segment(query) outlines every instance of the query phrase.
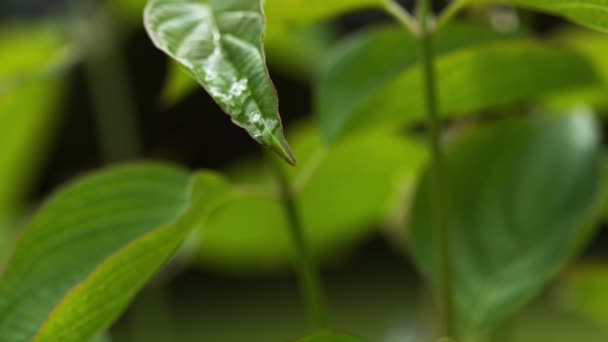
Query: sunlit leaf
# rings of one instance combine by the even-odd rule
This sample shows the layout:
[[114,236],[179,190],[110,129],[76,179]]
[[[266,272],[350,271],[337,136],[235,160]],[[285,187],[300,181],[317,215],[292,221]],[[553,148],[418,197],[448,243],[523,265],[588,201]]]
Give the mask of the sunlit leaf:
[[211,95],[224,111],[230,115],[235,123],[248,131],[253,138],[276,152],[287,161],[293,164],[295,160],[284,137],[278,110],[278,99],[273,85],[266,69],[264,52],[261,41],[264,29],[264,17],[259,1],[239,0],[212,0],[208,1],[190,0],[151,0],[146,7],[145,16],[145,24],[148,32],[156,46],[183,65]]
[[605,292],[608,287],[608,268],[600,264],[586,265],[578,267],[568,273],[560,287],[560,293],[568,306],[588,318],[604,327],[608,327],[608,294]]
[[[468,133],[447,151],[446,166],[449,191],[447,195],[447,214],[450,230],[451,255],[458,320],[463,336],[468,337],[489,332],[519,309],[542,289],[552,277],[590,237],[600,212],[602,197],[598,126],[590,114],[578,113],[559,117],[541,116],[503,121]],[[431,206],[431,181],[427,172],[418,190],[411,213],[410,228],[410,239],[415,261],[435,286],[438,281],[433,223],[436,215]]]
[[57,117],[57,108],[63,92],[63,84],[60,72],[69,62],[71,54],[57,27],[49,24],[30,22],[17,22],[10,24],[0,25],[0,166],[0,219],[6,215],[15,216],[15,211],[23,209],[24,199],[44,157]]
[[116,319],[134,295],[153,274],[165,264],[188,235],[218,203],[226,189],[226,184],[214,174],[202,173],[191,178],[183,170],[161,165],[143,164],[110,169],[84,178],[58,192],[34,216],[21,236],[0,279],[0,335],[5,342],[28,341],[84,341],[92,338]]
[[[376,231],[377,226],[402,191],[412,184],[420,168],[426,160],[426,151],[423,145],[411,139],[387,134],[368,134],[344,140],[328,148],[322,142],[318,133],[310,129],[294,133],[294,150],[300,157],[300,168],[289,171],[289,178],[297,193],[298,205],[307,234],[313,249],[320,257],[330,257],[348,249]],[[261,269],[273,269],[289,265],[292,257],[292,246],[282,208],[272,182],[272,173],[264,175],[262,166],[245,169],[245,165],[239,163],[233,178],[238,183],[234,197],[212,216],[207,227],[201,235],[198,261],[205,265],[225,270],[246,271]]]
[[297,342],[365,342],[363,339],[342,333],[333,332],[329,331],[325,331],[317,333],[310,336],[299,339]]
[[[467,114],[493,106],[524,100],[550,91],[583,84],[589,84],[596,80],[593,69],[585,59],[575,54],[529,42],[515,40],[521,33],[504,35],[494,32],[488,28],[468,25],[456,25],[440,32],[436,40],[436,48],[438,55],[439,101],[443,115],[452,116]],[[317,112],[325,137],[331,140],[355,130],[368,129],[379,126],[397,128],[406,123],[419,120],[423,112],[423,91],[416,40],[401,28],[383,27],[357,35],[336,48],[320,80],[317,95]]]

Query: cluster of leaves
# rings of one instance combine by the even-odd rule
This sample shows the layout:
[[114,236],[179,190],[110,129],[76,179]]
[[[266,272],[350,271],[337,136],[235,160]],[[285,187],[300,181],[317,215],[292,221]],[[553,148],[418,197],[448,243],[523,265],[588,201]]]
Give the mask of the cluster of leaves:
[[[175,60],[163,98],[174,104],[200,83],[233,121],[292,165],[298,157],[299,169],[282,166],[293,189],[308,239],[316,255],[323,258],[356,245],[394,215],[409,216],[407,244],[419,268],[434,285],[437,278],[429,177],[425,169],[428,160],[423,141],[413,128],[423,123],[422,81],[416,34],[386,23],[357,33],[333,45],[329,54],[323,52],[334,35],[323,20],[360,8],[386,9],[393,4],[385,0],[344,0],[338,1],[266,0],[267,21],[258,0],[150,0],[145,11],[145,25],[154,43]],[[471,3],[488,4],[490,0],[456,0],[438,20],[435,42],[440,112],[450,122],[446,166],[449,183],[448,212],[450,219],[458,324],[463,341],[490,338],[493,331],[539,293],[594,235],[604,207],[599,121],[588,108],[555,114],[576,104],[590,104],[597,113],[607,109],[602,94],[608,81],[605,38],[596,32],[576,30],[556,33],[555,39],[540,41],[528,32],[498,33],[486,25],[448,22],[457,11]],[[0,245],[0,256],[6,252],[0,278],[0,336],[7,341],[86,341],[105,330],[125,308],[139,289],[173,257],[189,237],[189,262],[239,272],[284,267],[291,262],[291,243],[277,190],[263,163],[239,162],[223,176],[210,171],[192,173],[175,166],[145,163],[116,167],[89,175],[56,192],[32,217],[12,247]],[[0,234],[11,235],[26,205],[24,196],[43,153],[35,147],[46,145],[67,68],[81,55],[53,24],[29,25],[27,31],[10,27],[0,29],[0,55],[0,166]],[[278,112],[278,100],[266,68],[266,53],[300,77],[315,75],[316,123],[304,122],[288,132],[293,150],[287,143]],[[601,31],[607,31],[608,2],[594,0],[503,0],[495,2],[549,12]],[[606,284],[605,269],[588,268],[570,275],[563,287],[572,306],[605,323],[605,308],[588,297]],[[114,1],[109,4],[116,15],[140,18],[144,1]],[[353,336],[321,331],[301,341],[360,341]],[[522,117],[480,119],[487,113],[528,114]],[[542,109],[529,113],[521,104],[533,103]]]

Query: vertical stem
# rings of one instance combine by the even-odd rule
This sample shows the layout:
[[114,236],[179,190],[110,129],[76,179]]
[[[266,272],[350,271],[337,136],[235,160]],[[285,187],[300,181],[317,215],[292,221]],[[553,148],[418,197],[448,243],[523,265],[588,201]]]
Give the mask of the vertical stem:
[[79,35],[78,39],[81,47],[85,49],[86,55],[84,62],[85,76],[90,89],[96,114],[95,118],[98,137],[103,158],[107,162],[111,162],[135,158],[140,154],[140,141],[137,127],[136,112],[128,82],[125,63],[117,45],[111,18],[106,14],[103,7],[97,9],[96,13],[89,16],[91,3],[81,3],[77,0],[74,0],[73,6],[80,24],[77,29]]
[[426,108],[430,133],[430,141],[432,157],[433,191],[433,201],[435,224],[436,249],[439,273],[439,285],[443,331],[444,337],[455,338],[454,305],[452,283],[452,270],[450,258],[449,230],[447,214],[446,199],[447,192],[441,144],[441,124],[438,109],[438,99],[437,95],[433,43],[429,20],[431,13],[430,0],[420,0],[419,4],[421,33],[420,38],[422,56],[425,96]]
[[327,327],[328,318],[324,295],[320,279],[318,267],[311,252],[310,247],[306,238],[302,222],[297,208],[296,199],[296,195],[286,176],[282,167],[273,156],[268,156],[268,160],[272,164],[277,182],[279,186],[281,194],[281,201],[290,231],[295,255],[301,293],[307,308],[309,318],[312,324],[315,329],[322,329]]

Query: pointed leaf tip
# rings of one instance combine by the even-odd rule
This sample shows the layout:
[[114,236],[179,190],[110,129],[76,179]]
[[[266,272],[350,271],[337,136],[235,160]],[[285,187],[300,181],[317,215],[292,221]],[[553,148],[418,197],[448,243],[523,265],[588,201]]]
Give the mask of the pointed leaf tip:
[[188,70],[226,113],[230,115],[235,124],[245,129],[255,140],[276,152],[290,164],[295,165],[295,160],[283,135],[283,130],[278,112],[278,98],[268,73],[262,41],[265,25],[265,19],[260,1],[242,0],[210,0],[206,1],[194,0],[150,0],[145,10],[145,27],[154,44]]

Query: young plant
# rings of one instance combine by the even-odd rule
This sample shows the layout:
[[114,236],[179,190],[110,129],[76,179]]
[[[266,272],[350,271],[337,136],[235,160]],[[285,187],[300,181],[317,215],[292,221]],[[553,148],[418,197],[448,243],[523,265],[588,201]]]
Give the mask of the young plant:
[[[292,166],[299,160],[299,169],[290,169],[269,155],[265,162],[273,169],[273,181],[264,183],[263,171],[247,181],[259,185],[260,191],[246,191],[214,171],[190,172],[179,167],[152,162],[115,167],[83,177],[53,194],[30,220],[0,265],[0,336],[3,341],[88,341],[101,334],[125,309],[139,290],[171,259],[190,236],[200,229],[207,233],[196,248],[199,261],[211,260],[224,269],[247,267],[250,262],[275,266],[294,258],[312,332],[300,342],[363,341],[354,335],[336,332],[326,304],[317,263],[326,251],[358,242],[370,233],[361,228],[386,219],[391,206],[407,213],[407,243],[416,264],[437,291],[439,331],[426,331],[426,339],[436,341],[493,341],[495,331],[541,291],[594,235],[604,202],[598,121],[584,108],[557,115],[544,108],[563,106],[558,102],[595,104],[608,79],[605,57],[577,39],[573,43],[563,34],[562,46],[537,40],[525,32],[501,34],[482,26],[451,22],[466,5],[491,5],[491,0],[455,0],[435,19],[429,0],[419,0],[415,17],[393,0],[266,0],[148,0],[144,14],[145,27],[154,44],[176,62],[191,78],[173,69],[168,83],[173,103],[198,82],[237,125]],[[384,25],[354,34],[327,54],[315,81],[316,113],[320,132],[308,127],[293,135],[294,153],[287,142],[279,114],[278,98],[267,69],[264,42],[284,42],[301,35],[303,28],[324,19],[361,8],[377,8],[392,16],[401,26]],[[51,65],[35,51],[31,60],[15,60],[2,53],[0,60],[9,72],[1,73],[0,94],[0,127],[20,134],[1,134],[0,164],[12,166],[0,169],[0,223],[21,210],[21,189],[10,181],[33,161],[19,159],[41,134],[30,123],[40,111],[27,107],[27,97],[54,98],[48,74],[62,74],[77,59],[96,55],[70,53]],[[608,3],[595,0],[579,0],[567,5],[557,0],[502,0],[495,3],[551,13],[600,31],[608,31]],[[540,109],[524,117],[516,104],[534,100]],[[427,149],[423,148],[413,127],[419,127],[428,136]],[[490,112],[502,114],[476,122],[470,118]],[[243,227],[260,232],[257,240],[243,233]],[[296,43],[285,56],[304,54]],[[55,47],[59,43],[43,35],[41,41]],[[416,177],[428,160],[428,170]],[[414,194],[407,202],[403,193]],[[17,114],[26,119],[11,120]]]

